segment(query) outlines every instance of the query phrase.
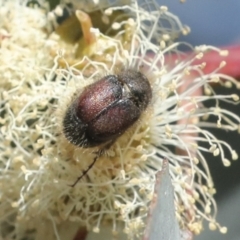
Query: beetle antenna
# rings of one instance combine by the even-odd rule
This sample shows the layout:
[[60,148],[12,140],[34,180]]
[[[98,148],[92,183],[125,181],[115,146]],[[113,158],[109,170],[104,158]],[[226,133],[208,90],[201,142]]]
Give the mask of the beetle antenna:
[[87,169],[83,171],[81,175],[78,177],[74,183],[69,186],[74,187],[75,187],[75,186],[78,182],[79,181],[83,178],[81,177],[84,177],[91,168],[92,168],[96,161],[99,157],[101,155],[97,155],[96,158],[95,156],[91,164],[89,165]]

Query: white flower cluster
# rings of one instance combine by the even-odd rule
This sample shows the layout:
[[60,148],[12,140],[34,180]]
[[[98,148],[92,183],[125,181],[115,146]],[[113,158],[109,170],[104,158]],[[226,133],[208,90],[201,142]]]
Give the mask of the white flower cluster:
[[[157,7],[153,1],[145,1],[141,7],[134,1],[127,5],[116,6],[99,11],[99,18],[108,23],[108,19],[116,13],[116,21],[110,23],[115,35],[91,27],[91,17],[77,8],[76,18],[82,32],[78,41],[74,43],[66,43],[55,33],[48,34],[49,25],[46,12],[37,7],[31,8],[14,0],[0,5],[0,192],[0,236],[4,239],[43,239],[46,233],[52,230],[54,239],[61,239],[61,232],[58,227],[64,228],[71,222],[76,228],[80,227],[99,232],[103,224],[111,224],[113,233],[123,230],[132,240],[135,235],[140,235],[144,229],[144,221],[153,195],[156,172],[160,170],[164,158],[170,162],[170,173],[175,193],[176,216],[181,227],[197,234],[201,232],[203,219],[209,220],[211,230],[219,227],[221,232],[227,231],[215,221],[217,208],[213,196],[215,191],[208,165],[203,153],[210,152],[215,156],[220,155],[224,165],[229,166],[230,162],[225,156],[225,151],[230,151],[233,160],[238,158],[237,154],[226,141],[218,139],[207,129],[216,127],[229,131],[239,130],[240,117],[226,109],[221,108],[220,101],[239,103],[238,95],[216,95],[211,83],[240,85],[233,78],[217,73],[221,66],[212,73],[203,74],[205,63],[195,64],[195,60],[200,60],[206,51],[216,51],[220,54],[226,53],[212,47],[204,46],[193,49],[193,56],[186,58],[177,48],[182,44],[172,42],[180,34],[186,34],[190,30],[181,24],[175,16],[168,12],[167,7]],[[72,145],[67,141],[62,132],[62,118],[74,95],[86,86],[107,74],[114,74],[123,68],[132,68],[144,73],[151,82],[154,97],[149,107],[138,122],[125,132],[97,162],[84,178],[73,188],[69,186],[76,180],[92,161],[98,148],[83,149]],[[203,103],[210,99],[215,100],[215,105],[208,108]],[[216,123],[206,120],[209,115],[216,116]],[[202,147],[201,142],[207,143],[209,148]],[[207,94],[201,94],[202,87]]]

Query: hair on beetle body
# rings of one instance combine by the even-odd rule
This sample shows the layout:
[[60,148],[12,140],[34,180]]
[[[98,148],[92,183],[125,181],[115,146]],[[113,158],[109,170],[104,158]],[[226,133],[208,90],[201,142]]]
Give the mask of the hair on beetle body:
[[98,146],[101,148],[96,153],[93,161],[72,186],[75,186],[78,181],[89,171],[99,157],[103,154],[104,150],[108,149],[119,136],[120,136],[136,122],[149,104],[152,98],[152,89],[148,79],[143,73],[132,69],[125,69],[114,75],[108,75],[103,77],[97,81],[85,87],[81,93],[76,95],[67,109],[63,118],[63,132],[67,140],[73,145],[84,148],[89,148]]

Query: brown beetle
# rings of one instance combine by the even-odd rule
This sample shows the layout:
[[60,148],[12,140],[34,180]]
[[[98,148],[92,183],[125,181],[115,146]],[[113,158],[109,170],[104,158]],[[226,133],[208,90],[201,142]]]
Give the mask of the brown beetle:
[[138,120],[141,114],[146,108],[151,100],[152,96],[152,90],[149,81],[141,72],[130,69],[127,69],[116,75],[108,75],[96,82],[86,87],[80,95],[76,97],[72,103],[68,108],[63,119],[63,133],[70,143],[83,148],[98,146],[103,144],[103,148],[98,152],[98,156],[94,158],[93,163],[83,173],[72,186],[73,186],[87,173],[104,150],[108,147],[134,123]]

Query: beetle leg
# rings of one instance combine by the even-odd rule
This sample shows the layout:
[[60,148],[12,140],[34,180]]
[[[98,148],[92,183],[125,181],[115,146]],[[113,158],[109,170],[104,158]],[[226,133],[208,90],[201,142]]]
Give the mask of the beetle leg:
[[103,148],[96,152],[95,151],[96,156],[94,158],[92,162],[88,167],[87,169],[82,172],[82,173],[76,180],[73,184],[69,185],[70,187],[74,187],[78,182],[79,181],[80,181],[82,177],[84,177],[87,173],[93,166],[99,157],[103,155],[105,151],[106,150],[110,148],[115,141],[117,139],[115,139],[106,144]]
[[92,162],[88,167],[87,169],[83,171],[81,175],[78,177],[74,183],[69,186],[73,187],[77,184],[80,179],[81,181],[81,178],[85,176],[87,173],[92,167],[95,163],[96,161],[100,156],[101,155],[96,155],[98,156],[95,156]]

